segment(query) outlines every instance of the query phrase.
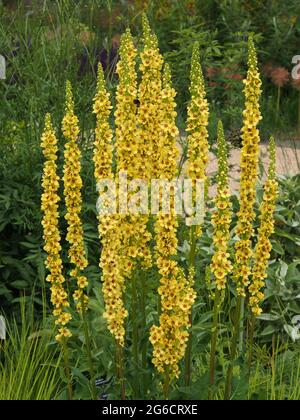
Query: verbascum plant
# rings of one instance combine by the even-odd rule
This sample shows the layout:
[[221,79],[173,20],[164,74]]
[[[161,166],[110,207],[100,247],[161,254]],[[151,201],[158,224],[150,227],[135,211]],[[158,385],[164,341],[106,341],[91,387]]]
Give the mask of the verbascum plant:
[[262,311],[260,305],[264,298],[264,294],[261,290],[265,287],[265,278],[268,276],[266,272],[272,246],[269,238],[274,231],[274,214],[278,192],[278,184],[275,177],[276,157],[276,148],[273,136],[270,141],[270,163],[268,175],[268,178],[264,186],[263,200],[260,209],[260,226],[258,230],[258,234],[257,243],[254,252],[254,262],[251,275],[251,283],[249,287],[249,295],[250,293],[249,303],[252,313],[256,316],[260,315]]
[[[186,130],[188,133],[187,139],[188,149],[188,164],[187,168],[188,176],[193,180],[203,180],[205,185],[207,178],[205,173],[209,158],[208,128],[209,110],[209,106],[207,101],[203,74],[200,62],[199,49],[199,44],[195,43],[193,48],[190,77],[190,91],[191,99],[188,106],[187,117],[187,126]],[[201,233],[200,227],[198,227],[198,233]]]
[[241,169],[238,218],[235,231],[238,238],[235,245],[235,256],[233,268],[233,279],[235,283],[238,296],[236,302],[235,314],[230,351],[230,357],[231,361],[228,367],[227,372],[225,390],[225,399],[229,400],[232,390],[233,364],[237,354],[239,337],[239,333],[241,328],[241,316],[244,310],[244,300],[250,281],[251,267],[251,263],[253,255],[252,244],[252,239],[254,234],[253,221],[255,217],[254,207],[258,174],[259,145],[260,139],[258,125],[262,117],[260,112],[259,101],[261,93],[261,83],[253,37],[250,35],[248,43],[248,70],[246,80],[244,80],[245,108],[243,112],[242,144],[240,165]]
[[72,336],[71,331],[66,327],[71,319],[71,314],[66,310],[69,306],[68,295],[63,285],[65,281],[63,274],[63,266],[60,254],[62,249],[60,243],[61,237],[59,231],[59,214],[58,207],[60,199],[58,194],[59,186],[59,177],[57,174],[57,154],[58,150],[57,143],[57,139],[51,121],[51,116],[47,114],[45,120],[45,126],[41,141],[41,145],[45,159],[42,183],[43,193],[41,199],[41,208],[44,214],[42,223],[43,229],[43,238],[45,242],[44,249],[47,254],[46,266],[50,273],[47,277],[47,281],[51,283],[51,301],[54,307],[53,314],[56,318],[55,322],[58,326],[58,333],[56,337],[57,342]]
[[[140,152],[140,148],[136,116],[137,112],[137,84],[136,61],[137,51],[134,45],[133,39],[129,29],[121,36],[120,55],[120,59],[117,65],[117,73],[119,77],[119,83],[117,88],[116,101],[115,121],[116,127],[116,149],[117,173],[124,172],[129,180],[137,179],[141,177],[141,170],[142,166]],[[138,260],[141,260],[143,266],[147,268],[151,266],[151,254],[148,246],[148,242],[151,238],[151,234],[147,231],[147,224],[148,216],[136,215],[127,212],[122,217],[122,253],[124,260],[122,265],[126,276],[130,277],[133,270]]]
[[[193,47],[190,77],[190,93],[191,97],[187,112],[187,141],[188,149],[187,174],[192,181],[193,189],[193,204],[196,204],[196,182],[200,180],[203,182],[204,192],[204,199],[207,194],[208,180],[206,176],[206,168],[209,156],[208,131],[209,106],[207,101],[203,74],[200,62],[199,49],[199,44],[195,43]],[[200,224],[189,227],[189,245],[190,249],[189,254],[189,277],[193,276],[195,272],[196,244],[197,237],[201,236],[202,228]],[[192,337],[191,335],[188,343],[185,361],[185,384],[187,387],[190,383],[191,369],[191,357]],[[188,218],[185,220],[188,222]]]
[[255,217],[254,207],[255,199],[255,190],[258,174],[259,143],[260,139],[259,131],[257,127],[261,118],[259,103],[259,99],[261,94],[261,84],[260,75],[258,70],[257,59],[253,38],[250,35],[248,49],[248,71],[246,80],[244,81],[245,87],[244,91],[245,95],[245,109],[243,112],[243,124],[241,138],[242,136],[241,163],[240,190],[238,219],[236,229],[236,233],[238,237],[235,247],[235,254],[234,277],[239,295],[245,298],[245,294],[246,289],[249,284],[250,266],[250,262],[252,255],[252,239],[254,232],[253,225],[253,221]]
[[230,237],[230,226],[232,218],[232,214],[230,196],[230,192],[228,184],[228,175],[227,150],[226,141],[224,135],[223,126],[221,122],[218,123],[218,165],[217,188],[217,194],[215,200],[216,209],[212,215],[211,221],[214,228],[213,237],[214,252],[210,266],[210,270],[215,279],[215,285],[217,290],[221,291],[226,288],[226,279],[232,268],[228,251],[228,244]]
[[159,174],[158,163],[160,154],[159,145],[159,139],[157,133],[157,129],[161,121],[160,109],[161,105],[160,101],[162,86],[161,74],[162,70],[163,60],[159,51],[157,38],[151,31],[147,17],[143,15],[143,39],[144,47],[141,53],[141,62],[140,69],[142,75],[138,93],[139,104],[138,113],[138,118],[139,130],[138,134],[140,142],[139,150],[140,148],[141,161],[140,174],[144,180],[146,176],[149,180],[152,178],[158,178]]
[[[123,296],[125,285],[120,253],[121,246],[120,223],[120,218],[118,214],[99,214],[99,233],[102,245],[100,264],[102,271],[103,292],[105,305],[105,311],[104,316],[107,321],[109,330],[114,337],[118,345],[124,346],[125,334],[124,322],[128,314],[124,306]],[[109,124],[110,113],[112,108],[110,100],[110,96],[106,89],[102,66],[100,64],[98,68],[97,90],[94,99],[93,113],[96,115],[96,124],[93,161],[95,166],[94,173],[97,184],[105,179],[114,179],[114,175],[112,171],[113,153],[113,149],[112,142],[113,134]]]
[[68,252],[69,258],[74,267],[71,271],[70,275],[76,279],[77,283],[77,289],[73,296],[76,303],[77,310],[80,312],[85,309],[88,302],[88,298],[84,292],[89,282],[83,272],[88,264],[85,253],[83,234],[83,229],[81,219],[82,196],[81,195],[82,181],[80,173],[81,171],[81,153],[77,143],[79,132],[78,119],[74,112],[74,104],[72,90],[69,80],[66,84],[66,96],[65,115],[62,122],[62,130],[66,141],[64,153],[64,173],[63,177],[64,185],[64,193],[67,212],[65,216],[68,225],[66,238],[69,244],[69,248]]
[[117,65],[116,71],[119,78],[116,95],[116,109],[115,113],[116,129],[116,154],[117,166],[119,171],[125,171],[130,179],[136,178],[139,174],[140,161],[139,150],[139,140],[137,134],[137,126],[136,121],[137,105],[136,101],[137,97],[137,84],[136,61],[137,53],[131,33],[128,28],[121,38],[119,53],[120,59]]
[[[177,230],[178,224],[174,206],[174,192],[170,210],[168,215],[161,210],[158,214],[155,224],[157,264],[159,270],[160,278],[160,285],[158,290],[161,302],[160,326],[152,326],[150,333],[150,341],[153,346],[153,362],[158,371],[164,376],[164,396],[168,397],[170,380],[179,377],[179,362],[184,356],[188,338],[189,318],[191,307],[195,299],[192,281],[185,278],[183,273],[174,257],[177,253]],[[178,151],[176,145],[176,139],[178,132],[175,123],[176,114],[175,109],[175,91],[172,87],[169,67],[165,65],[162,95],[162,116],[161,131],[159,136],[161,156],[158,161],[159,177],[169,180],[175,179],[177,168],[176,162]]]
[[[230,193],[228,181],[227,147],[222,122],[218,122],[218,137],[217,141],[218,151],[218,162],[217,191],[215,201],[215,210],[212,215],[211,220],[213,227],[213,240],[214,252],[210,266],[209,272],[213,275],[215,288],[212,296],[214,300],[213,321],[211,337],[210,374],[210,378],[209,399],[213,399],[214,395],[215,371],[215,366],[218,331],[218,323],[219,315],[227,284],[227,278],[232,269],[229,251],[230,227],[232,219],[232,205],[230,199]],[[209,287],[212,286],[210,282]]]

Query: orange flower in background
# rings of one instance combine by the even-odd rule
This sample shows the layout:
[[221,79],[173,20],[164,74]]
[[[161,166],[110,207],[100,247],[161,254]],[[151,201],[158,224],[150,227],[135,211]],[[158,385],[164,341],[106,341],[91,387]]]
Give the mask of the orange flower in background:
[[277,67],[272,70],[271,69],[270,75],[272,82],[275,86],[280,87],[280,88],[284,86],[288,83],[290,79],[290,75],[288,70],[286,68],[282,67]]

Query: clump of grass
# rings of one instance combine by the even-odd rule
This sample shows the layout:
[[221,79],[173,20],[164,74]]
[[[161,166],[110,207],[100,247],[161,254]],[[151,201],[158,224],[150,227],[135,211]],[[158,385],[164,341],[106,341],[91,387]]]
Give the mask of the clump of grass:
[[270,400],[300,400],[300,367],[299,348],[291,347],[291,345],[275,343],[274,339],[271,351],[264,347],[260,348],[256,345],[254,349],[255,357],[255,363],[249,383],[248,396],[249,399],[254,399],[256,398]]
[[14,319],[7,321],[7,335],[6,340],[0,340],[0,400],[44,400],[57,399],[60,389],[60,374],[59,370],[60,356],[57,352],[53,352],[48,345],[49,341],[49,337],[39,332],[38,327],[33,320],[29,320],[22,307],[22,326]]

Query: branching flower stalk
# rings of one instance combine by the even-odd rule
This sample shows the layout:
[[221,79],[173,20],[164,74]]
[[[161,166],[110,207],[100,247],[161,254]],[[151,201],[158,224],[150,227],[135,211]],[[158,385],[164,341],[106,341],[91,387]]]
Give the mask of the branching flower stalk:
[[67,343],[68,338],[72,335],[67,325],[72,318],[67,309],[70,305],[68,299],[68,295],[63,285],[65,281],[63,274],[63,266],[61,256],[61,247],[60,243],[61,237],[59,231],[59,214],[58,207],[60,199],[58,194],[59,184],[59,178],[57,174],[57,154],[58,150],[57,143],[57,139],[51,121],[50,114],[47,114],[45,120],[45,126],[41,141],[41,145],[45,159],[42,183],[43,193],[41,199],[41,209],[44,214],[42,223],[43,229],[43,238],[45,242],[44,249],[47,253],[46,266],[49,272],[46,280],[51,283],[51,301],[54,307],[53,314],[56,319],[55,323],[58,327],[58,333],[56,336],[56,340],[61,343],[64,357],[66,377],[68,381],[68,398],[72,400],[72,383],[70,371]]
[[210,376],[209,399],[214,399],[215,369],[216,351],[218,332],[218,320],[221,307],[224,297],[225,290],[227,283],[227,277],[232,269],[232,265],[230,261],[230,255],[228,251],[228,244],[230,237],[230,226],[232,218],[232,214],[228,181],[227,145],[225,140],[223,126],[221,121],[218,122],[218,138],[217,142],[218,150],[218,165],[217,188],[217,194],[215,200],[216,209],[213,214],[211,222],[214,228],[213,237],[214,253],[210,267],[210,271],[213,275],[215,280],[213,323],[211,339],[210,368]]
[[[209,109],[208,102],[206,98],[206,94],[203,74],[200,62],[199,49],[199,44],[195,43],[193,49],[190,78],[191,81],[190,88],[191,101],[188,107],[187,128],[188,136],[187,135],[188,153],[188,164],[187,169],[189,178],[194,181],[193,189],[195,192],[195,186],[196,180],[202,180],[205,186],[207,181],[206,170],[209,155],[208,132],[208,128]],[[189,271],[189,277],[195,269],[196,245],[197,238],[202,234],[202,227],[199,225],[190,227],[190,242]],[[190,381],[191,367],[191,357],[192,335],[190,334],[185,361],[185,384],[189,385]],[[190,320],[192,324],[192,315]]]
[[[102,215],[98,207],[98,227],[99,235],[102,245],[102,250],[100,260],[100,267],[102,271],[102,288],[105,305],[105,311],[104,316],[107,320],[109,332],[114,336],[116,344],[116,364],[117,376],[120,382],[121,388],[121,398],[125,400],[125,385],[123,373],[123,348],[125,341],[125,330],[124,323],[128,314],[124,305],[123,296],[125,284],[120,251],[121,249],[120,218],[118,214],[110,214],[109,211],[105,215],[104,207]],[[94,147],[93,159],[94,163],[94,174],[97,185],[103,180],[114,180],[114,175],[112,171],[113,153],[112,139],[113,135],[109,122],[110,113],[112,108],[110,100],[110,94],[106,91],[103,69],[100,63],[98,67],[97,87],[94,99],[93,113],[96,115],[96,123]]]
[[262,117],[260,112],[259,101],[261,93],[261,84],[260,75],[258,70],[257,57],[252,35],[248,42],[248,68],[247,77],[244,82],[245,86],[245,109],[243,113],[244,120],[242,130],[242,134],[241,167],[239,208],[236,232],[238,239],[235,245],[235,261],[233,271],[233,277],[236,284],[238,294],[230,354],[231,361],[227,373],[225,395],[226,400],[230,398],[231,392],[233,368],[233,364],[236,357],[237,347],[241,320],[240,319],[247,288],[249,285],[249,278],[251,271],[250,265],[253,252],[252,249],[252,238],[254,233],[253,222],[255,215],[254,209],[255,197],[255,191],[258,174],[259,145],[260,139],[258,125]]
[[[161,310],[159,326],[152,326],[150,332],[150,341],[153,346],[153,362],[158,371],[164,376],[163,390],[165,399],[168,399],[170,382],[179,376],[179,362],[184,356],[188,338],[189,318],[192,305],[195,299],[195,293],[193,289],[193,277],[186,279],[183,273],[174,257],[177,253],[177,216],[174,209],[174,196],[172,198],[170,212],[166,213],[161,209],[157,216],[155,224],[157,263],[160,276],[160,285],[158,290],[161,300]],[[161,154],[157,162],[158,176],[171,181],[176,175],[176,160],[177,156],[176,139],[178,132],[175,122],[176,115],[175,106],[175,91],[172,87],[169,67],[166,65],[164,70],[161,111],[162,121],[159,147]]]
[[66,238],[69,244],[69,248],[68,253],[70,261],[74,267],[70,273],[71,277],[75,278],[77,283],[77,289],[73,295],[78,313],[81,315],[85,339],[85,346],[90,374],[90,384],[93,399],[97,399],[93,363],[91,349],[91,341],[86,314],[88,302],[88,297],[86,294],[86,289],[88,285],[87,277],[83,273],[88,264],[84,246],[83,229],[81,219],[82,196],[81,195],[82,181],[80,173],[81,171],[81,153],[77,143],[79,132],[78,119],[74,112],[74,104],[72,90],[69,80],[66,85],[66,98],[65,115],[62,122],[62,130],[66,141],[64,153],[64,174],[63,178],[64,184],[64,193],[67,212],[65,216],[68,225]]

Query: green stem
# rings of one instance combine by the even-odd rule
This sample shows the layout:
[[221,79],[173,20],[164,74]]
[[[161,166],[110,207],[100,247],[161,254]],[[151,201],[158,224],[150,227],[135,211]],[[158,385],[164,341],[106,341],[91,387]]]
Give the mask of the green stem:
[[248,376],[250,376],[252,362],[253,352],[254,331],[255,327],[255,318],[253,314],[251,316],[249,329],[248,346]]
[[243,352],[244,338],[244,323],[245,305],[245,299],[243,296],[241,299],[241,309],[240,313],[239,332],[239,341],[238,348],[239,354],[242,354]]
[[280,86],[278,86],[277,95],[276,112],[276,122],[278,122],[279,118],[280,106],[281,90]]
[[233,327],[233,331],[231,344],[230,349],[230,360],[229,365],[227,371],[225,389],[225,394],[224,398],[225,400],[229,400],[231,396],[232,390],[233,367],[236,358],[238,342],[239,334],[240,323],[241,311],[242,301],[242,297],[238,296],[234,323]]
[[[186,350],[185,359],[185,373],[184,375],[185,385],[188,386],[190,385],[191,369],[192,346],[192,332],[190,329],[189,337]],[[191,270],[194,272],[195,268],[196,246],[196,231],[195,226],[192,226],[190,230],[190,250],[188,264],[188,270],[190,274]],[[192,326],[192,309],[189,318],[191,328]]]
[[72,383],[70,366],[68,349],[67,344],[65,339],[63,339],[62,343],[62,347],[64,362],[64,368],[65,374],[67,381],[67,392],[68,400],[72,400],[73,398],[73,394]]
[[170,381],[169,369],[167,366],[166,369],[164,380],[163,389],[164,399],[167,400],[169,399],[169,395]]
[[97,400],[97,391],[95,383],[95,374],[94,370],[93,363],[91,348],[91,342],[88,324],[86,314],[86,310],[84,307],[84,303],[82,298],[82,317],[83,327],[85,339],[85,346],[88,363],[90,376],[90,382],[92,397],[93,400]]
[[132,281],[132,326],[133,330],[132,334],[133,356],[133,366],[136,373],[135,376],[134,386],[135,396],[136,398],[138,395],[139,386],[138,375],[139,358],[138,351],[138,336],[137,313],[137,295],[136,276],[136,272],[133,276]]
[[116,375],[120,385],[121,391],[121,400],[126,400],[125,383],[124,377],[123,358],[123,349],[121,345],[116,341]]
[[218,332],[218,319],[220,310],[221,302],[221,293],[218,289],[215,294],[214,308],[213,315],[213,323],[211,341],[210,365],[210,373],[209,392],[208,399],[213,401],[214,397],[215,376],[216,356],[216,352]]
[[[141,293],[141,304],[142,322],[142,326],[143,336],[144,340],[142,348],[142,364],[143,372],[145,372],[147,368],[147,345],[148,341],[145,336],[146,330],[146,285],[144,272],[142,272],[141,275],[142,288]],[[143,389],[146,382],[147,381],[143,381]]]

